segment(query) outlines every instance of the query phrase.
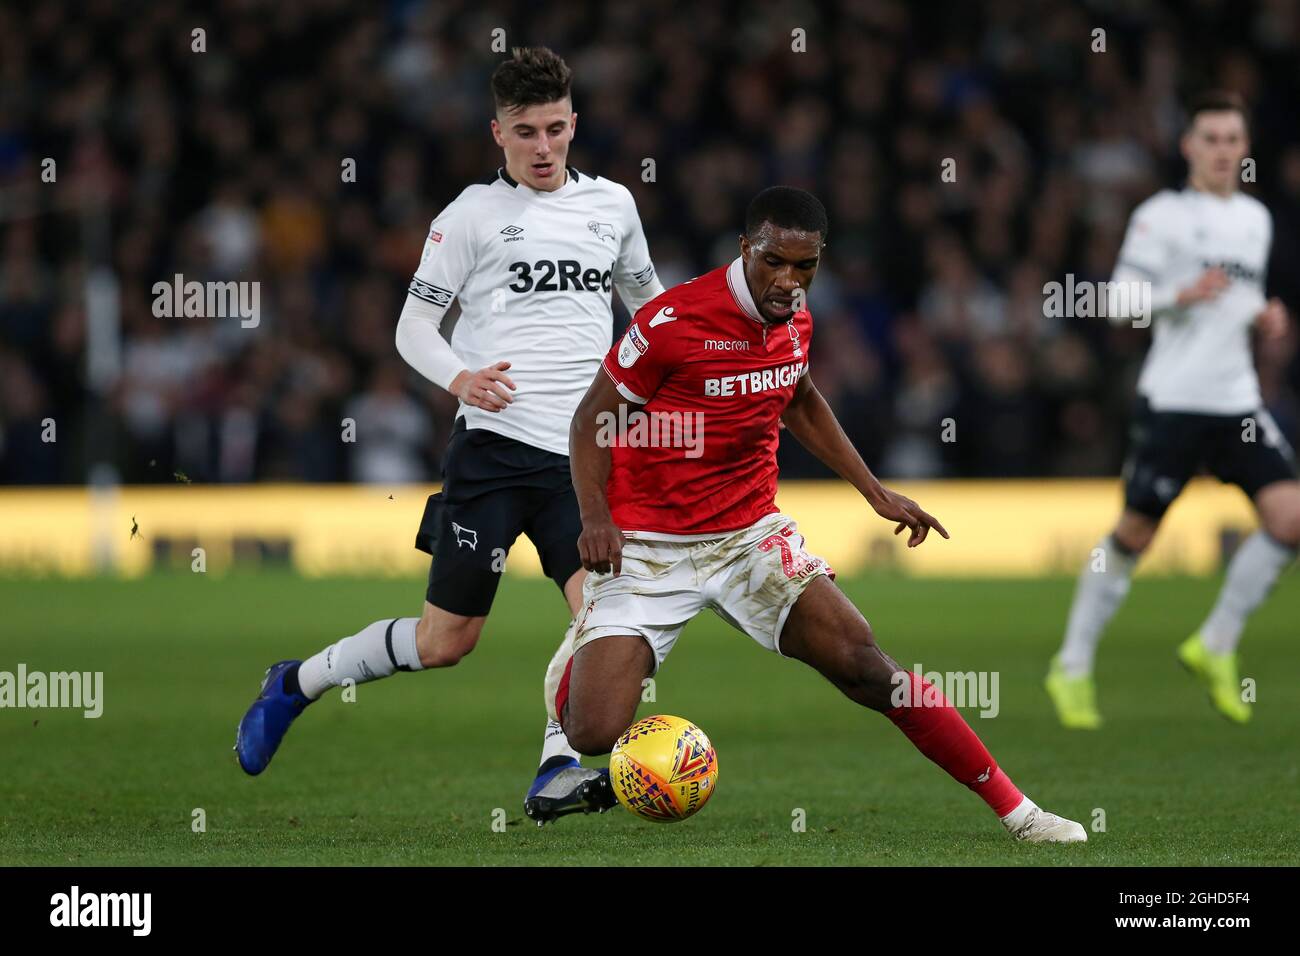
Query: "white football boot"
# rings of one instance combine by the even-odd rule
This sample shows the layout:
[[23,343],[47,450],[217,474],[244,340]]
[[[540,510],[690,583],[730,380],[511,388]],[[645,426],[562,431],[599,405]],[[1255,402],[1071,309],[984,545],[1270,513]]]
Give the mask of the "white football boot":
[[1087,841],[1086,829],[1080,824],[1044,810],[1026,796],[1014,811],[1001,818],[1001,822],[1016,840],[1031,843],[1070,843]]

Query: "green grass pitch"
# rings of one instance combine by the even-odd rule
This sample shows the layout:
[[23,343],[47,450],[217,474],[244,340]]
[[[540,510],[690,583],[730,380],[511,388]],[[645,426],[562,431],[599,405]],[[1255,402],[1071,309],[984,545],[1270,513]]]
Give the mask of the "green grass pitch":
[[[805,666],[767,654],[707,612],[690,625],[657,679],[657,700],[639,711],[681,714],[701,724],[720,751],[720,790],[698,817],[672,826],[646,823],[621,810],[536,828],[521,812],[522,797],[536,763],[542,726],[541,677],[568,615],[551,583],[506,578],[479,648],[456,668],[359,686],[355,704],[333,694],[303,715],[267,773],[253,780],[240,773],[231,751],[235,727],[270,662],[311,652],[375,619],[418,612],[423,582],[412,580],[306,580],[274,572],[255,576],[161,575],[134,582],[0,581],[0,669],[104,671],[104,714],[96,721],[67,710],[0,710],[0,865],[464,864],[967,865],[1203,865],[1300,864],[1296,822],[1300,815],[1300,575],[1289,574],[1251,624],[1244,643],[1244,672],[1259,682],[1254,722],[1244,729],[1225,723],[1174,660],[1173,649],[1200,621],[1214,599],[1218,580],[1140,579],[1102,646],[1098,674],[1105,729],[1092,734],[1063,731],[1051,715],[1040,679],[1060,637],[1072,581],[929,581],[873,575],[844,583],[899,663],[943,671],[998,671],[1001,712],[992,720],[965,713],[1006,771],[1040,804],[1090,825],[1101,809],[1106,827],[1082,847],[1026,847],[1012,843],[980,800],[919,755],[886,719],[850,704]],[[197,807],[206,814],[206,833],[191,829]],[[796,810],[804,811],[806,831],[795,832]]]

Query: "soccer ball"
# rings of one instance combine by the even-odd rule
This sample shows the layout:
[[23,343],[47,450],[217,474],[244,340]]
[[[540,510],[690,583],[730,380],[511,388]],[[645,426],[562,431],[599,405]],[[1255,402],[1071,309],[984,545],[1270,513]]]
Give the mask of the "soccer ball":
[[613,790],[619,802],[631,812],[645,819],[660,822],[674,822],[692,816],[707,802],[716,787],[718,775],[717,754],[707,736],[698,726],[680,717],[657,715],[638,720],[618,739],[612,750],[609,769]]

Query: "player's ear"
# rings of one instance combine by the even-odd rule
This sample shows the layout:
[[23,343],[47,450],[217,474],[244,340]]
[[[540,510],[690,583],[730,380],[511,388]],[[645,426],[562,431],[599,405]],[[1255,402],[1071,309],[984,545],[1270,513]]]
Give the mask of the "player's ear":
[[576,126],[578,114],[577,115],[576,111],[571,114],[570,122],[571,138],[576,134]]
[[747,262],[749,261],[751,247],[748,237],[742,233],[739,237],[739,242],[742,259]]
[[504,144],[502,134],[502,129],[498,120],[494,117],[490,122],[490,126],[495,143],[500,147],[504,148]]

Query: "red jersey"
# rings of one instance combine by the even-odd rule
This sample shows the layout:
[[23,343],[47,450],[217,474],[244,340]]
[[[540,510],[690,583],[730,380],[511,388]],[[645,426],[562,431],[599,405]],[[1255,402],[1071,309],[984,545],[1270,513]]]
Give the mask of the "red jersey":
[[612,446],[612,466],[606,490],[613,521],[625,531],[678,535],[702,535],[739,530],[776,511],[778,423],[808,365],[813,319],[808,311],[797,312],[787,322],[769,325],[762,320],[744,278],[741,258],[667,291],[640,308],[625,334],[606,356],[602,365],[624,398],[644,406],[597,437]]

